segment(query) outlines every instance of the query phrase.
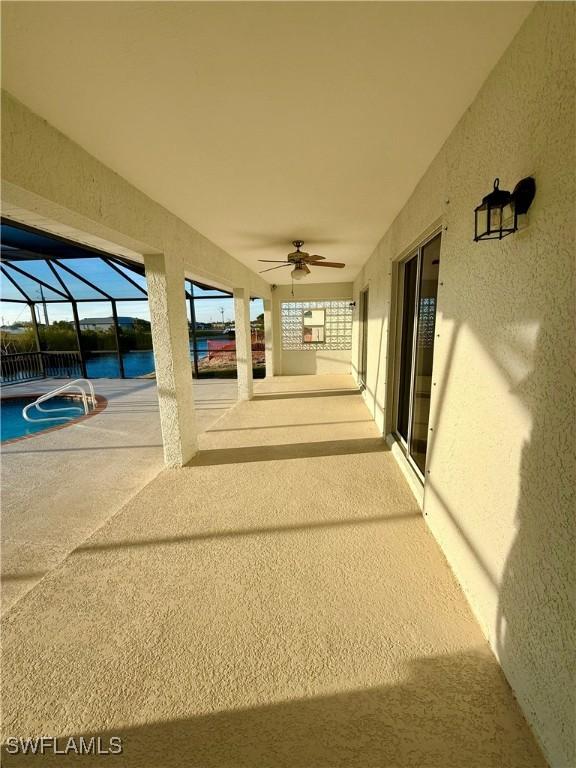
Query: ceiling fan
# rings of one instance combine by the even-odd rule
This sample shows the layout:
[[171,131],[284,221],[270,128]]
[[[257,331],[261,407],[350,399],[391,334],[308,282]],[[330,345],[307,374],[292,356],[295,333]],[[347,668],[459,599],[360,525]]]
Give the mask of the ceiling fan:
[[291,274],[293,279],[301,279],[311,272],[309,266],[340,268],[346,267],[344,263],[332,262],[326,261],[324,256],[316,255],[311,255],[307,252],[301,251],[304,241],[295,239],[292,243],[296,250],[288,255],[287,260],[267,260],[259,259],[260,262],[273,263],[280,265],[260,271],[261,273],[288,266],[293,266]]

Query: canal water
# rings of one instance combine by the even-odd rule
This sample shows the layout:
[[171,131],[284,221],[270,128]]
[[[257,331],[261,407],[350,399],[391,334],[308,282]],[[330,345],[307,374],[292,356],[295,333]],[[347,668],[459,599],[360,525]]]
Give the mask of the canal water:
[[[86,359],[86,365],[88,378],[115,378],[120,376],[118,361],[116,352],[97,353]],[[154,372],[155,368],[152,350],[134,350],[123,354],[123,360],[125,376],[129,378],[147,375]],[[208,338],[197,338],[198,357],[200,361],[207,354],[208,348]],[[231,340],[229,336],[213,336],[210,340],[227,341]],[[192,359],[192,350],[190,346],[190,354]]]

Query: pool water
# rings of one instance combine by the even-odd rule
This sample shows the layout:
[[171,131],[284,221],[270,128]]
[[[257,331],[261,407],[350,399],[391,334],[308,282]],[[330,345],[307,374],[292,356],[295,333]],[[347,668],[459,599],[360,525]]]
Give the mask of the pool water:
[[[68,423],[62,419],[51,419],[47,421],[32,423],[25,420],[22,415],[22,409],[37,398],[31,397],[3,398],[0,402],[0,438],[2,442],[40,432],[58,426]],[[67,397],[54,397],[41,406],[46,410],[61,408],[69,408],[66,412],[55,413],[54,416],[67,416],[74,419],[84,415],[84,408],[78,400]],[[50,418],[50,414],[39,412],[35,409],[31,409],[28,415],[32,418]]]

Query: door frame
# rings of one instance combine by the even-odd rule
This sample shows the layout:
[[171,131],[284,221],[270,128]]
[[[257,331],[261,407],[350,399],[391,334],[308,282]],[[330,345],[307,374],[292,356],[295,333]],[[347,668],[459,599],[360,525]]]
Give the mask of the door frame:
[[[415,378],[415,365],[420,297],[420,283],[422,259],[422,251],[427,244],[443,232],[442,224],[436,224],[433,229],[429,230],[428,234],[407,250],[395,263],[395,286],[393,286],[394,338],[394,348],[392,372],[392,421],[390,425],[390,431],[393,437],[397,441],[409,464],[419,481],[423,484],[426,478],[410,454]],[[414,325],[413,330],[409,395],[409,404],[407,440],[400,434],[397,427],[400,392],[401,345],[403,325],[402,316],[404,305],[404,265],[416,256],[417,266],[415,300]]]

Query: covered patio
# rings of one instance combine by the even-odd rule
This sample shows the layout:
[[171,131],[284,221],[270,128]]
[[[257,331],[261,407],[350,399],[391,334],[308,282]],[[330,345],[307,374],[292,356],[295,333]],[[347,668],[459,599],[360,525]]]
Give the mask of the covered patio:
[[[289,768],[415,766],[430,768],[542,768],[546,765],[492,653],[354,383],[350,376],[303,376],[256,383],[254,400],[237,405],[199,436],[200,454],[182,470],[164,470],[9,612],[3,630],[4,662],[10,670],[3,688],[10,707],[4,718],[7,732],[59,734],[63,743],[76,734],[123,738],[122,767],[260,768],[271,765]],[[47,756],[42,766],[76,764],[77,756]],[[35,757],[5,756],[5,765],[35,765]]]
[[[575,473],[574,252],[576,245],[576,5],[550,2],[233,2],[33,3],[3,2],[2,136],[3,297],[31,306],[40,375],[54,375],[42,348],[43,303],[73,301],[78,375],[89,374],[77,307],[87,289],[110,302],[118,370],[122,371],[120,294],[84,274],[75,249],[86,249],[146,305],[156,380],[97,381],[110,406],[62,430],[7,444],[2,458],[16,482],[7,491],[8,601],[2,620],[3,766],[80,764],[79,741],[123,749],[93,763],[137,768],[572,768],[576,763],[574,716]],[[194,296],[208,287],[230,300],[234,329],[236,379],[216,393],[196,378]],[[265,378],[255,376],[251,306],[261,300]],[[33,275],[37,237],[64,242],[72,257],[43,252],[43,266]],[[44,735],[62,750],[31,754],[30,741]],[[12,241],[11,227],[29,234],[28,242]]]

